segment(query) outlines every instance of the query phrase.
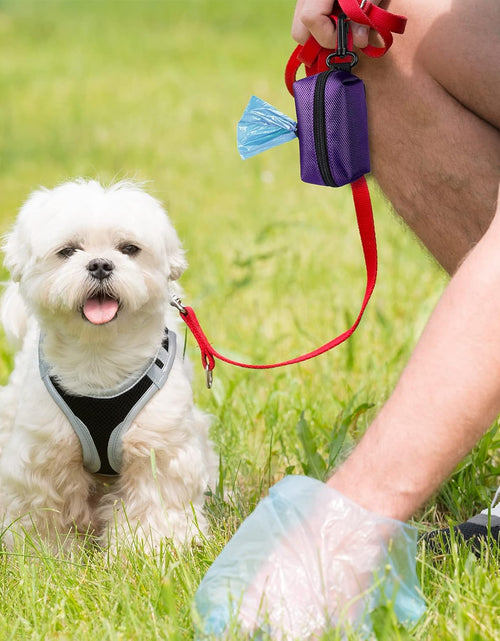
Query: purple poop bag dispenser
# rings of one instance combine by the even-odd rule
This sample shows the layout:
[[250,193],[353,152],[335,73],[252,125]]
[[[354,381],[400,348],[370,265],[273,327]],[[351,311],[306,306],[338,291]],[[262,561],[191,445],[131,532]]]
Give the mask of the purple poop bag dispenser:
[[245,159],[273,147],[298,137],[299,141],[301,177],[304,182],[337,187],[353,182],[370,171],[366,99],[364,85],[360,79],[347,71],[332,69],[294,82],[294,93],[297,117],[297,123],[261,99],[252,97],[238,125],[238,147],[241,157]]
[[336,187],[351,183],[370,171],[366,99],[364,84],[358,77],[344,70],[333,69],[296,81],[293,85],[298,124],[297,132],[299,140],[301,179],[305,182]]

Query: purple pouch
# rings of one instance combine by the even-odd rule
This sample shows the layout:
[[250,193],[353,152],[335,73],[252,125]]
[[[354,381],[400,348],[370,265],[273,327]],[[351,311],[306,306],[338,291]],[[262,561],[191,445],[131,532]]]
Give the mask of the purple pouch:
[[293,86],[297,117],[297,131],[299,140],[301,175],[302,181],[316,184],[337,187],[353,182],[370,171],[366,101],[363,81],[347,71],[333,69],[296,81]]

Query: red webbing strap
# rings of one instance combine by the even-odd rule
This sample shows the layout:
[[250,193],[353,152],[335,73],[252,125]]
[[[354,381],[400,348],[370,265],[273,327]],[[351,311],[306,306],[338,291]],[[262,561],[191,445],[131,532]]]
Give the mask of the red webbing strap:
[[[295,49],[287,63],[285,71],[285,82],[290,93],[293,95],[293,87],[299,67],[304,64],[306,75],[311,76],[326,70],[328,67],[326,59],[334,50],[325,49],[311,36],[304,45],[298,45]],[[347,34],[347,46],[348,50],[352,50],[353,46],[351,29]],[[337,15],[329,16],[335,24],[337,24]],[[335,62],[342,62],[342,58],[338,58]]]
[[375,5],[368,1],[360,3],[356,0],[337,0],[340,6],[349,19],[354,22],[362,24],[371,28],[378,32],[384,42],[384,46],[378,47],[369,44],[361,50],[367,55],[371,57],[379,57],[385,54],[392,44],[393,40],[392,33],[404,33],[407,21],[406,17],[391,13]]
[[[368,26],[379,34],[384,44],[381,48],[369,44],[361,50],[370,57],[379,57],[385,54],[392,44],[393,40],[392,33],[404,33],[407,19],[403,16],[391,13],[367,1],[361,3],[357,0],[337,0],[339,7],[351,21]],[[305,45],[298,45],[292,54],[287,64],[285,72],[285,82],[289,91],[293,96],[293,86],[299,67],[304,64],[307,76],[326,70],[326,58],[333,50],[323,49],[311,35]],[[331,15],[331,19],[336,22],[336,15]],[[348,36],[351,37],[351,29]]]
[[[202,363],[207,373],[207,384],[211,386],[211,374],[217,359],[236,366],[253,369],[270,369],[306,361],[326,352],[337,346],[349,338],[358,326],[374,288],[377,274],[377,254],[376,239],[370,195],[364,175],[351,184],[353,198],[366,268],[366,288],[359,314],[351,328],[315,350],[286,361],[269,364],[248,364],[229,359],[215,350],[204,333],[193,309],[182,305],[177,301],[173,304],[179,308],[181,317],[190,329],[200,348]],[[350,20],[367,26],[377,31],[384,43],[383,47],[366,46],[362,51],[372,57],[378,57],[384,54],[392,44],[392,33],[404,33],[407,18],[387,12],[366,0],[337,0],[339,7]],[[322,48],[312,36],[305,44],[297,46],[287,64],[285,74],[286,85],[293,96],[293,86],[299,66],[304,63],[307,76],[318,73],[327,69],[326,58],[334,51]],[[348,30],[347,49],[352,50],[352,33]],[[331,15],[331,19],[336,23],[338,15]]]
[[301,362],[311,359],[332,349],[350,337],[360,322],[375,285],[377,273],[377,252],[375,231],[371,201],[366,178],[363,176],[351,184],[353,198],[366,268],[366,290],[359,314],[351,328],[322,346],[310,352],[292,359],[271,364],[251,364],[243,363],[227,358],[214,349],[203,331],[194,311],[191,307],[183,306],[180,315],[193,334],[199,346],[203,365],[208,374],[212,371],[215,365],[216,358],[229,364],[252,369],[270,369]]

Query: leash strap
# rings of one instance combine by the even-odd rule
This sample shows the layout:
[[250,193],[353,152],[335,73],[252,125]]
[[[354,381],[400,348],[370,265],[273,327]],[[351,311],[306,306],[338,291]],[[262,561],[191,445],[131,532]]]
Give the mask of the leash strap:
[[[382,47],[377,47],[370,44],[361,50],[370,57],[380,57],[386,53],[393,43],[393,33],[403,34],[408,20],[403,16],[391,13],[386,10],[382,9],[368,1],[362,0],[359,4],[358,0],[337,0],[340,10],[352,21],[366,26],[376,31],[384,43]],[[307,76],[316,74],[327,68],[326,58],[335,51],[322,48],[315,39],[311,36],[304,45],[298,45],[290,57],[285,70],[285,82],[289,91],[293,96],[293,84],[300,66],[304,64]],[[330,18],[336,22],[337,15],[333,14]]]
[[[240,367],[252,369],[270,369],[298,363],[311,359],[332,349],[350,337],[359,324],[374,288],[377,274],[377,249],[372,207],[369,191],[365,175],[351,183],[353,198],[366,269],[366,289],[359,313],[353,325],[340,335],[316,349],[300,356],[285,361],[268,364],[251,364],[235,361],[223,355],[214,349],[203,330],[193,309],[182,304],[179,298],[173,297],[170,303],[179,310],[182,319],[190,329],[200,348],[202,363],[207,375],[207,387],[211,387],[216,359]],[[406,25],[406,18],[381,9],[367,0],[337,0],[338,6],[331,18],[337,26],[340,16],[369,27],[379,34],[384,44],[380,47],[369,45],[361,50],[370,57],[379,57],[385,54],[392,44],[393,40],[392,33],[403,33]],[[339,37],[337,33],[337,50],[323,49],[312,36],[304,45],[298,45],[288,61],[285,72],[285,81],[288,89],[293,96],[293,87],[299,67],[304,64],[307,76],[317,74],[331,67],[330,60],[334,57],[339,65],[344,63],[346,51],[339,46]],[[352,36],[350,28],[347,32],[347,52],[357,60],[352,51]]]
[[182,305],[179,299],[173,299],[172,303],[179,311],[182,319],[190,329],[197,342],[200,349],[202,363],[207,375],[207,386],[211,388],[215,359],[240,367],[252,369],[270,369],[298,363],[311,359],[330,350],[343,342],[352,335],[359,323],[375,286],[377,271],[377,253],[375,229],[371,201],[366,178],[363,176],[351,184],[359,232],[364,256],[366,271],[366,288],[360,311],[353,325],[345,332],[315,350],[289,360],[270,364],[251,364],[235,361],[221,354],[214,349],[203,330],[192,307]]

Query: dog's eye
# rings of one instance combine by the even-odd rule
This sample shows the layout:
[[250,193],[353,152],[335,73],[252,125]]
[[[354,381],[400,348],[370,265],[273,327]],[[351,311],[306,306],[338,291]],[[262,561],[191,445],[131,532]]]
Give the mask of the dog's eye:
[[137,255],[141,250],[140,249],[140,248],[135,245],[131,244],[124,244],[126,245],[121,245],[119,248],[120,252],[126,255],[131,256]]
[[57,252],[57,255],[64,258],[68,258],[74,254],[77,250],[75,247],[66,247]]

